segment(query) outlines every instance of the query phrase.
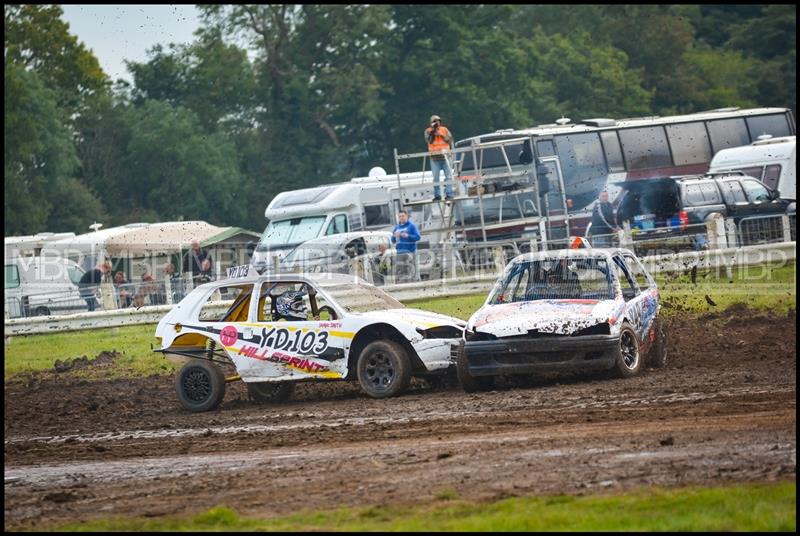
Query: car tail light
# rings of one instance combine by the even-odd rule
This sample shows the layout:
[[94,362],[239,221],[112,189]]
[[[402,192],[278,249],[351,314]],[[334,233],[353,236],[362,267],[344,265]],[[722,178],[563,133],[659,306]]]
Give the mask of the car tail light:
[[681,230],[685,230],[688,225],[689,221],[688,214],[686,211],[680,211],[679,216],[680,224],[680,228]]

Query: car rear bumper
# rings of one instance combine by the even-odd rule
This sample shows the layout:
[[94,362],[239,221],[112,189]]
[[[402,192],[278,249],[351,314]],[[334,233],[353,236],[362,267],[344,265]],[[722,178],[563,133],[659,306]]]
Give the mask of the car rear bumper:
[[588,335],[586,336],[557,336],[541,338],[526,338],[502,339],[487,341],[467,341],[464,345],[461,358],[465,360],[469,373],[474,376],[487,376],[505,374],[522,374],[557,370],[591,370],[612,368],[618,352],[620,339],[619,335]]

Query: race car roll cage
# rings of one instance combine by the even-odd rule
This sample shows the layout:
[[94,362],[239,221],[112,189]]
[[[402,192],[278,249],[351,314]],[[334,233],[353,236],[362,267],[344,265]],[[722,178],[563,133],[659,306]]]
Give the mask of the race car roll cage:
[[[268,295],[271,301],[270,310],[273,322],[279,322],[275,300],[276,296],[271,293],[277,285],[297,283],[305,287],[312,313],[312,317],[318,319],[320,311],[327,310],[334,320],[338,319],[338,315],[333,307],[326,305],[320,308],[316,302],[317,289],[307,281],[293,280],[273,282],[272,286],[262,285],[260,290],[257,310],[262,311],[263,301]],[[176,350],[174,346],[164,349],[156,349],[155,352],[172,354],[195,359],[201,359],[224,365],[231,365],[232,361],[225,351],[217,347],[217,342],[213,339],[207,338],[207,348],[197,349]],[[249,305],[255,283],[250,288],[235,298],[233,303],[217,322],[230,321],[234,322],[241,321],[238,317],[243,313],[249,314]],[[210,327],[212,332],[217,331]],[[248,307],[244,307],[246,303]]]

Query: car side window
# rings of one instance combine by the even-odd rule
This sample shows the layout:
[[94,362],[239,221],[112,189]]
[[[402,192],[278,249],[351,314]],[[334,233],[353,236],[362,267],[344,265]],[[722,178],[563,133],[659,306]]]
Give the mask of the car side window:
[[325,234],[330,235],[338,234],[347,232],[347,217],[343,214],[339,214],[333,218],[329,224]]
[[719,182],[725,199],[728,204],[745,203],[747,202],[744,192],[738,180],[728,180]]
[[639,294],[639,290],[636,282],[623,259],[616,255],[613,259],[617,274],[625,301],[629,301]]
[[748,200],[753,203],[760,202],[770,202],[769,192],[765,186],[758,181],[746,179],[742,181]]
[[629,255],[625,255],[624,258],[631,274],[635,280],[639,288],[640,292],[646,290],[651,286],[651,282],[648,277],[643,266],[641,264],[637,259]]
[[[236,322],[247,322],[250,304],[250,300],[253,288],[252,284],[245,285],[236,285],[219,287],[209,294],[201,307],[198,317],[199,322],[219,322],[223,321]],[[231,304],[225,309],[225,302],[229,302]]]

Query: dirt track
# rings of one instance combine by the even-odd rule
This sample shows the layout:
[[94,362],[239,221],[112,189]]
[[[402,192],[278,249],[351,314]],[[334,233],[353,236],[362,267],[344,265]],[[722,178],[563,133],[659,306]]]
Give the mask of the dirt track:
[[[70,372],[38,374],[23,382],[5,383],[5,529],[43,528],[55,523],[121,515],[156,516],[198,512],[223,503],[246,515],[267,516],[292,513],[303,508],[326,509],[340,506],[426,503],[451,490],[463,498],[481,500],[528,494],[579,493],[625,489],[642,485],[725,484],[734,482],[796,479],[796,313],[781,317],[737,309],[719,314],[667,320],[670,362],[666,369],[649,369],[629,381],[585,375],[538,379],[524,386],[500,385],[495,392],[467,395],[452,385],[434,389],[417,380],[408,395],[388,400],[370,400],[353,383],[302,384],[289,403],[259,406],[248,400],[242,384],[231,384],[219,411],[190,415],[178,405],[170,377],[153,377],[135,381],[89,382],[77,380]],[[87,366],[108,366],[113,355]]]

